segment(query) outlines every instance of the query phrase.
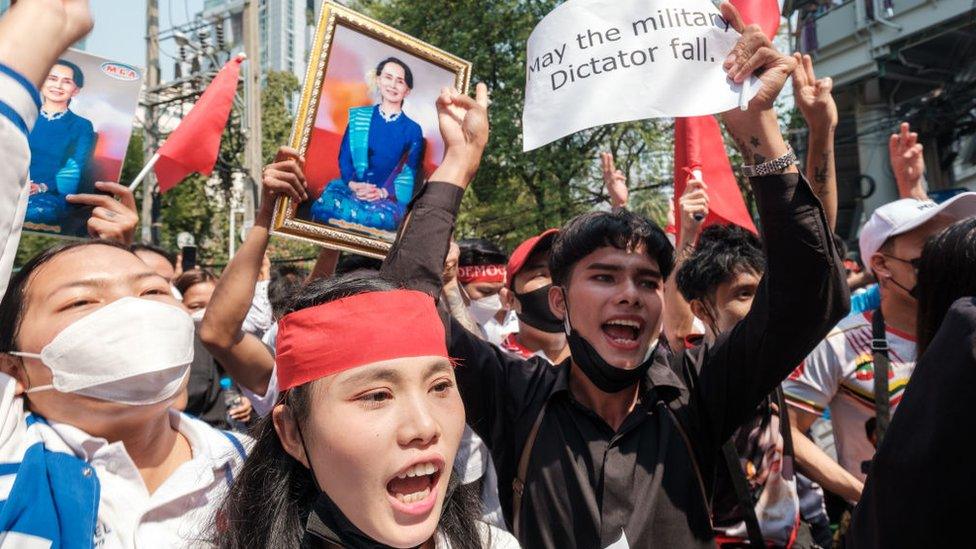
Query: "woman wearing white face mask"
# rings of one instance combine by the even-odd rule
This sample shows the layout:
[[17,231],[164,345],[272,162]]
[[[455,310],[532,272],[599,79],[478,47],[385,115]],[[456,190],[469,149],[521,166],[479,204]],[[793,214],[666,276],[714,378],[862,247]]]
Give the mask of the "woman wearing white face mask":
[[93,241],[44,252],[29,262],[12,280],[0,306],[0,519],[0,541],[20,546],[32,542],[93,544],[105,548],[145,546],[176,547],[200,544],[214,515],[213,504],[226,489],[246,454],[246,441],[170,409],[186,381],[193,354],[194,323],[170,292],[168,283],[128,250],[112,243]]

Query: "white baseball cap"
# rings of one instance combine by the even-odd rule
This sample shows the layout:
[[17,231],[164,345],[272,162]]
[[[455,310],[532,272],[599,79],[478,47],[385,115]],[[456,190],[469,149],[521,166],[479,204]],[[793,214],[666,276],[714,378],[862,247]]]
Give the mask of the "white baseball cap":
[[939,204],[929,200],[924,201],[910,198],[902,199],[886,204],[878,208],[861,230],[859,241],[861,258],[866,270],[870,272],[870,259],[884,244],[889,238],[908,232],[919,227],[938,215],[944,213],[957,220],[976,215],[976,192],[965,192]]

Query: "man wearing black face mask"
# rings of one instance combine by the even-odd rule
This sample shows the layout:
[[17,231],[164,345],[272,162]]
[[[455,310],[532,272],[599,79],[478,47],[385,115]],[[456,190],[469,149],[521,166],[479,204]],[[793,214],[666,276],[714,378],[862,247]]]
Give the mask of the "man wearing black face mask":
[[504,349],[524,358],[539,356],[554,364],[561,362],[570,356],[562,321],[550,309],[548,296],[552,281],[548,263],[552,244],[558,234],[558,229],[551,229],[525,241],[517,247],[511,256],[507,266],[508,278],[503,295],[517,315],[519,322],[519,331],[508,335],[499,345]]
[[954,222],[976,214],[976,193],[964,193],[938,205],[931,201],[906,198],[885,205],[877,209],[861,230],[860,250],[866,269],[878,278],[881,297],[880,309],[852,315],[842,321],[796,370],[783,385],[795,431],[806,433],[825,408],[830,408],[839,464],[812,444],[797,444],[797,462],[805,474],[826,487],[833,486],[838,495],[853,503],[859,499],[871,460],[915,367],[916,358],[915,335],[918,304],[913,292],[917,282],[915,266],[925,243],[929,238]]

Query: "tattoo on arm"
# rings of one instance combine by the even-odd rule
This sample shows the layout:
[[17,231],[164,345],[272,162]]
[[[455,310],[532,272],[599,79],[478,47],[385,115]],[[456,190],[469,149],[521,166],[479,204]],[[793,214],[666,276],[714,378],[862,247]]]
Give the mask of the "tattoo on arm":
[[762,164],[767,161],[767,158],[757,152],[756,152],[762,144],[762,142],[758,136],[751,136],[747,142],[733,135],[733,140],[741,153],[744,162],[748,162],[751,156],[754,165]]
[[828,175],[828,166],[830,159],[830,155],[825,152],[822,156],[821,162],[813,167],[813,181],[819,185],[823,185],[827,183]]

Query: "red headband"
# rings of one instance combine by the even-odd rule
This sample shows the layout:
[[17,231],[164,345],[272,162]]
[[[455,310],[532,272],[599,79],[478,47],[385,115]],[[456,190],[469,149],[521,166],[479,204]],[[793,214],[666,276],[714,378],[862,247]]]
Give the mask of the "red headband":
[[276,367],[279,389],[283,391],[339,372],[377,362],[401,358],[433,356],[448,358],[444,327],[431,297],[421,292],[405,290],[363,293],[285,315],[280,321],[276,353]]
[[493,282],[504,283],[506,279],[506,265],[472,265],[468,266],[459,267],[458,272],[458,282],[465,284],[476,282]]

